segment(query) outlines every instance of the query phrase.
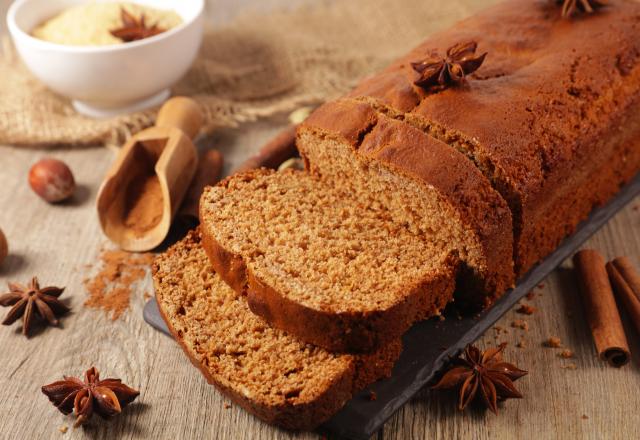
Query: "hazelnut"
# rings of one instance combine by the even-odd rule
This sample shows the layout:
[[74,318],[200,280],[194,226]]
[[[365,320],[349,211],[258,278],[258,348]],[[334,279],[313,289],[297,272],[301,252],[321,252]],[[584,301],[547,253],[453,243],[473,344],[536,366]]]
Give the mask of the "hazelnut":
[[8,254],[8,244],[5,236],[2,230],[0,230],[0,266],[6,258]]
[[69,198],[74,193],[75,187],[75,183],[73,175],[70,169],[64,162],[50,158],[45,158],[33,165],[29,172],[29,183],[34,192],[49,203],[53,203],[60,202]]

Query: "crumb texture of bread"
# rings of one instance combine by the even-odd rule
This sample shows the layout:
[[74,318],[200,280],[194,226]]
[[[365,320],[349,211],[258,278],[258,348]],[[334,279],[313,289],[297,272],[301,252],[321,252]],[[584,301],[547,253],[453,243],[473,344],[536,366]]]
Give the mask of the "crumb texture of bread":
[[308,342],[338,351],[368,351],[403,334],[414,321],[439,313],[451,298],[457,261],[445,241],[434,231],[427,237],[417,234],[393,218],[367,189],[349,185],[331,185],[308,173],[290,170],[279,172],[259,170],[231,178],[222,184],[206,190],[201,201],[201,214],[204,245],[217,272],[238,291],[247,293],[251,309],[273,325],[286,330]]
[[246,299],[228,287],[210,267],[207,256],[201,245],[199,231],[191,231],[188,236],[156,259],[153,268],[153,276],[157,299],[161,313],[172,333],[190,359],[202,372],[209,382],[215,385],[238,404],[267,422],[290,429],[311,429],[324,421],[339,409],[354,393],[380,378],[388,375],[401,350],[401,342],[397,340],[366,356],[332,354],[322,349],[299,341],[279,330],[272,328],[249,310]]
[[[595,206],[603,204],[640,170],[640,34],[640,2],[628,0],[613,0],[595,13],[563,20],[555,2],[538,0],[509,0],[486,10],[432,36],[380,73],[362,82],[347,96],[372,105],[377,109],[414,126],[458,150],[477,166],[508,203],[513,216],[515,269],[518,275],[522,275],[557,246]],[[435,49],[442,53],[449,47],[464,41],[478,42],[478,53],[488,52],[485,62],[462,87],[452,87],[437,93],[428,93],[413,84],[416,77],[410,62],[422,60]]]

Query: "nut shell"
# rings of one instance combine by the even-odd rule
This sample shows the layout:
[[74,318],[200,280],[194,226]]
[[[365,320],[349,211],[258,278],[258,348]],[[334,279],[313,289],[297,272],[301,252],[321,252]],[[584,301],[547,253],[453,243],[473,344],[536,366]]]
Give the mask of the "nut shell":
[[2,264],[8,255],[8,243],[6,237],[1,229],[0,230],[0,265],[3,265]]
[[75,190],[75,181],[72,173],[68,166],[63,162],[59,160],[50,158],[45,158],[33,165],[29,172],[29,183],[34,192],[47,202],[52,203],[60,202],[65,200],[72,196]]
[[282,171],[286,169],[304,170],[304,163],[302,159],[300,158],[290,158],[282,163],[278,168],[278,171]]
[[305,121],[312,112],[313,112],[314,108],[309,106],[305,107],[301,107],[295,110],[289,115],[289,119],[290,123],[295,124],[299,124]]

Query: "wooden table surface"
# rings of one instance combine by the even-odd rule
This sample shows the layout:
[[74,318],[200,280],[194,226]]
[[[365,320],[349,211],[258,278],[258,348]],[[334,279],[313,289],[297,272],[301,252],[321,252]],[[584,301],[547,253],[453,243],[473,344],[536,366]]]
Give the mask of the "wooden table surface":
[[[65,295],[74,311],[62,319],[62,328],[48,328],[28,340],[20,334],[18,325],[0,328],[0,439],[100,439],[123,438],[158,439],[207,438],[225,439],[318,438],[316,433],[294,434],[270,427],[235,406],[226,409],[227,399],[214,389],[188,361],[176,344],[169,338],[150,328],[142,319],[143,293],[152,289],[149,276],[136,287],[130,310],[113,322],[104,313],[82,306],[88,295],[81,282],[89,275],[85,265],[96,263],[100,248],[107,243],[98,226],[94,205],[101,178],[113,159],[113,152],[102,148],[78,150],[34,151],[0,146],[0,227],[8,237],[12,254],[0,269],[0,287],[10,280],[25,282],[35,274],[45,283],[67,286]],[[517,383],[525,398],[506,402],[498,416],[476,409],[456,411],[454,395],[426,390],[398,412],[374,438],[385,439],[430,438],[595,438],[637,438],[640,426],[637,410],[640,406],[640,338],[624,319],[633,353],[631,365],[615,370],[597,359],[588,327],[584,320],[579,294],[569,261],[547,278],[530,304],[538,310],[529,317],[510,312],[500,322],[478,342],[482,347],[505,341],[509,343],[505,357],[531,373]],[[39,391],[41,386],[65,375],[80,375],[93,364],[105,375],[116,376],[142,392],[138,401],[109,423],[97,419],[88,427],[72,430],[73,419],[58,412]],[[65,160],[73,170],[80,187],[72,203],[50,207],[33,194],[26,181],[30,165],[45,154]],[[640,198],[635,199],[587,243],[609,257],[628,255],[640,266]],[[284,117],[219,132],[203,142],[221,149],[226,156],[228,170],[280,129]],[[575,359],[559,358],[559,349],[543,348],[543,341],[552,336],[560,337],[564,347],[575,351]],[[221,0],[229,14],[248,1]],[[529,331],[510,327],[514,319],[526,319]],[[0,0],[3,17],[9,0]],[[61,426],[70,427],[66,435],[58,431]],[[524,341],[525,347],[516,348],[518,341]]]

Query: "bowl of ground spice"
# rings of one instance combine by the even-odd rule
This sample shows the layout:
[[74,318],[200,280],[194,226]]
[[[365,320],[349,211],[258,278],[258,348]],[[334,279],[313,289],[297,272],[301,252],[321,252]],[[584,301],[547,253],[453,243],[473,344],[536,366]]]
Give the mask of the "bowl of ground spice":
[[202,40],[204,0],[135,0],[135,2],[66,0],[16,0],[11,6],[7,15],[8,28],[18,53],[30,71],[53,91],[71,99],[76,110],[83,114],[94,117],[106,117],[140,110],[161,104],[170,94],[170,87],[186,73],[196,56]]

